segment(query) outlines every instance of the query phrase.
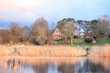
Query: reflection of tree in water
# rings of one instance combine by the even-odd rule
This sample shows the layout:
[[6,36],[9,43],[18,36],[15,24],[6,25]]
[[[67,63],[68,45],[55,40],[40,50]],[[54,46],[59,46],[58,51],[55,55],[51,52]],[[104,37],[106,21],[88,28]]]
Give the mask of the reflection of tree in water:
[[36,73],[48,73],[48,64],[43,65],[41,64],[42,65],[37,65],[33,67]]
[[18,69],[17,69],[16,73],[36,73],[33,68],[32,65],[24,64]]
[[20,61],[15,59],[11,59],[7,61],[8,68],[8,72],[10,73],[11,72],[15,73],[17,68],[19,67],[20,63]]
[[[51,65],[46,65],[48,64],[42,65],[37,65],[31,66],[33,65],[21,64],[23,65],[19,68],[21,69],[17,69],[16,73],[110,73],[109,71],[104,68],[101,64],[95,64],[88,60],[84,60],[84,62],[82,62],[74,64],[68,64],[54,65],[55,64]],[[9,73],[13,73],[11,70]],[[48,70],[52,69],[51,70],[51,71]],[[50,69],[48,68],[51,67]],[[81,64],[82,63],[84,64]]]
[[75,67],[75,72],[78,73],[110,73],[104,68],[105,67],[100,64],[95,64],[90,61],[88,59],[84,61],[82,67],[80,63],[76,64]]
[[74,71],[74,65],[72,64],[63,64],[59,66],[58,69],[60,73],[73,73]]
[[[58,68],[55,67],[51,68],[52,69],[54,70],[52,71],[56,70],[58,71],[53,72],[51,71],[53,73],[110,73],[110,71],[106,69],[100,64],[96,64],[91,62],[90,60],[86,59],[85,60],[81,60],[81,62],[73,64],[65,64],[57,65]],[[48,69],[49,71],[49,65],[47,64],[42,64],[40,65],[34,65],[33,67],[23,66],[22,65],[21,69],[18,69],[16,73],[28,73],[26,72],[31,73],[49,73]],[[22,63],[20,61],[15,59],[12,59],[7,62],[11,69],[14,69],[14,67],[17,63],[18,65]],[[16,48],[13,50],[13,54],[17,54],[20,55],[20,53]],[[88,57],[90,49],[88,47],[86,50],[87,52],[85,56],[83,57]],[[9,73],[13,73],[11,70]],[[52,68],[56,68],[54,69]]]
[[100,64],[95,64],[88,60],[85,60],[83,63],[82,67],[81,64],[82,63],[72,64],[63,64],[58,67],[59,73],[110,73],[109,70],[105,69],[104,66],[103,66]]
[[[9,70],[8,68],[9,72],[10,73],[11,72],[15,73],[17,69],[21,64],[20,60],[17,60],[16,58],[12,58],[8,60],[7,63]],[[18,49],[19,48],[13,48],[13,50],[11,54],[13,55],[17,55],[15,54],[20,55],[20,53]]]
[[0,64],[0,73],[1,73],[5,72],[2,70],[4,70]]

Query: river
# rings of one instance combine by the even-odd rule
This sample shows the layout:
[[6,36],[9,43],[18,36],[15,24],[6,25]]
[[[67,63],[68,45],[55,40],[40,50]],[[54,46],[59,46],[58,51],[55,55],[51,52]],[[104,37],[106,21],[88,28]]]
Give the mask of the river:
[[[64,63],[60,64],[54,64],[50,63],[52,64],[46,64],[36,65],[22,64],[18,69],[17,68],[15,72],[13,70],[11,67],[12,66],[9,66],[6,72],[7,73],[106,73],[110,73],[110,69],[108,67],[108,69],[103,66],[102,64],[94,63],[88,59],[86,58],[84,59],[79,62],[77,62],[73,64],[68,64]],[[1,73],[5,72],[1,70],[3,70],[1,66],[0,69],[0,73]]]

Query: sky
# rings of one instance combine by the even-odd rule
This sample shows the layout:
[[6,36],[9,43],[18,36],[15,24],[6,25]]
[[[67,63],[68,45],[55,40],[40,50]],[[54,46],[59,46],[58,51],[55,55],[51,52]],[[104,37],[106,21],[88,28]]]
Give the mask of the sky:
[[51,23],[50,27],[55,26],[52,24],[55,24],[58,20],[62,20],[61,19],[70,17],[75,19],[78,20],[90,20],[99,18],[101,16],[106,15],[110,17],[110,0],[0,0],[0,27],[5,27],[9,25],[11,21],[12,22],[16,22],[22,25],[31,25],[36,19],[40,17],[44,17],[49,23]]

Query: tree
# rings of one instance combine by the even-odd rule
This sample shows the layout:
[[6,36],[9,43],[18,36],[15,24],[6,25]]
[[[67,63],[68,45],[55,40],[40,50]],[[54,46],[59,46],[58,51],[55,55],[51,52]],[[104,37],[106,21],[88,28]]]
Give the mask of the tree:
[[98,33],[98,28],[97,30],[98,26],[97,27],[98,23],[98,20],[92,20],[90,23],[90,27],[91,31],[95,34],[93,35],[97,35]]
[[10,43],[17,43],[21,42],[22,29],[17,23],[12,22],[9,30],[10,34]]
[[94,34],[95,35],[98,37],[104,37],[108,34],[106,33],[109,33],[110,27],[109,29],[110,26],[109,21],[104,19],[103,17],[103,19],[101,18],[97,20],[92,20],[90,24],[90,27],[92,31]]
[[9,35],[9,31],[6,29],[0,29],[0,44],[5,44],[9,43],[9,38],[10,40]]
[[62,19],[62,20],[58,22],[57,28],[61,31],[62,34],[63,32],[65,44],[69,43],[66,41],[68,41],[72,44],[73,37],[74,33],[73,35],[75,28],[75,20],[72,18],[66,18]]
[[105,15],[99,18],[99,26],[101,29],[99,31],[101,35],[105,35],[105,36],[109,34],[110,34],[110,22],[108,16]]
[[29,42],[30,41],[31,31],[29,27],[25,26],[22,28],[21,41],[22,42]]
[[39,18],[39,20],[38,18],[32,26],[32,34],[33,42],[35,42],[37,44],[42,45],[46,43],[48,35],[48,22],[43,18]]

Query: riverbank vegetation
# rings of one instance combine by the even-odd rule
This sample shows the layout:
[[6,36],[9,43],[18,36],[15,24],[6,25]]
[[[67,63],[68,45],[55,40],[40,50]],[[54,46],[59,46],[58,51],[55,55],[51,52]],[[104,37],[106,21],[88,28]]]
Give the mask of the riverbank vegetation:
[[108,17],[106,16],[101,17],[101,18],[89,21],[83,20],[76,20],[73,18],[63,18],[63,19],[58,21],[55,28],[51,29],[53,28],[50,29],[47,21],[43,18],[39,18],[33,23],[31,27],[25,26],[23,26],[15,22],[12,22],[10,26],[6,29],[0,29],[0,44],[16,44],[20,43],[25,44],[42,45],[71,45],[75,46],[79,45],[99,45],[110,44],[110,21]]

